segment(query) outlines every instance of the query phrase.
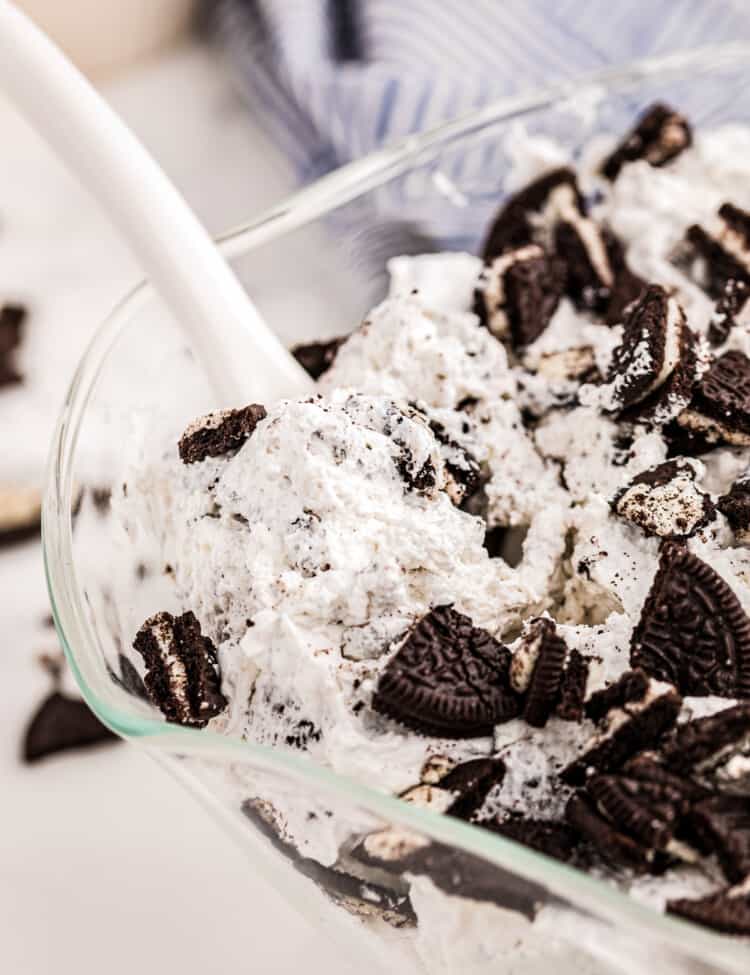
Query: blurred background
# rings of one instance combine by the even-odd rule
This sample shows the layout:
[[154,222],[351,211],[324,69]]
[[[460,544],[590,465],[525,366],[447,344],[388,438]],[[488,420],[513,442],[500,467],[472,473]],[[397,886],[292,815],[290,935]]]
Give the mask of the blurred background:
[[[178,971],[183,975],[213,971],[296,972],[303,957],[309,973],[349,970],[260,882],[230,841],[148,757],[115,741],[87,715],[66,673],[49,616],[39,542],[39,501],[48,441],[73,369],[97,326],[141,276],[138,264],[92,199],[0,94],[0,620],[4,636],[0,681],[8,690],[0,716],[2,807],[0,839],[0,947],[3,970],[31,975]],[[750,36],[750,11],[745,0],[665,0],[661,4],[594,0],[167,0],[22,0],[24,8],[88,74],[165,169],[211,232],[218,233],[259,213],[299,185],[398,136],[413,133],[515,91],[570,78],[621,60]],[[429,247],[431,243],[395,220],[392,229],[406,251]],[[305,335],[331,334],[324,310],[306,310]],[[381,241],[365,236],[366,259],[376,262]],[[289,268],[273,270],[283,284]]]

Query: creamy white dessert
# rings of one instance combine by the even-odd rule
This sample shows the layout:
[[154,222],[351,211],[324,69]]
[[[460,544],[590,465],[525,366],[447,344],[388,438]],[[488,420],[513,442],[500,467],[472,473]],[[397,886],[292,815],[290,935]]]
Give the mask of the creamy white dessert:
[[[465,819],[622,885],[647,902],[735,934],[750,934],[750,899],[741,885],[750,871],[750,495],[746,472],[750,459],[750,330],[738,296],[750,279],[750,185],[746,178],[750,130],[733,126],[691,137],[683,119],[660,107],[645,118],[616,165],[591,149],[579,171],[544,172],[542,142],[530,154],[540,167],[494,221],[481,258],[451,252],[393,259],[390,293],[345,340],[322,347],[318,395],[196,420],[154,469],[139,472],[138,489],[114,500],[124,519],[160,535],[184,621],[162,612],[146,621],[134,645],[150,696],[168,718],[264,744],[304,751],[320,764],[426,808]],[[251,797],[250,813],[291,850],[345,876],[399,879],[400,898],[412,891],[409,910],[388,906],[398,922],[429,926],[436,897],[480,901],[482,911],[525,912],[467,881],[447,889],[447,867],[427,840],[394,831],[355,840],[280,796]],[[715,214],[734,208],[718,231]]]

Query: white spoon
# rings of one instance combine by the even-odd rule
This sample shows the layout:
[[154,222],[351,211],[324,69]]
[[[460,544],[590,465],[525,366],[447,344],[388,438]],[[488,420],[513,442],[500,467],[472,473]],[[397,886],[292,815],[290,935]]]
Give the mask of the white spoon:
[[0,86],[81,182],[97,198],[141,262],[151,282],[186,332],[213,382],[221,406],[240,405],[252,401],[268,402],[280,397],[303,395],[313,384],[260,317],[258,311],[188,205],[144,147],[64,54],[10,0],[0,0]]

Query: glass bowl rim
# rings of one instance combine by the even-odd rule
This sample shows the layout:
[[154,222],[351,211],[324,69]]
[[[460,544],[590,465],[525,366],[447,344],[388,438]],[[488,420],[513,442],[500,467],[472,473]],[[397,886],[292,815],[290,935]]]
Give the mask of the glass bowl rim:
[[[135,310],[156,296],[151,284],[143,281],[121,300],[93,336],[71,381],[54,433],[49,456],[43,508],[42,540],[45,572],[53,616],[63,649],[86,702],[103,722],[121,736],[165,755],[193,755],[215,760],[249,762],[262,770],[274,771],[371,812],[389,822],[409,827],[443,844],[458,847],[498,867],[513,871],[606,923],[645,933],[669,946],[738,973],[746,970],[750,949],[742,943],[642,905],[627,894],[591,876],[481,828],[416,807],[335,772],[307,757],[123,712],[102,701],[90,683],[76,649],[83,641],[91,648],[97,643],[87,619],[76,580],[72,541],[73,474],[76,445],[87,404],[114,343],[127,328]],[[439,152],[495,123],[507,122],[593,93],[625,90],[646,81],[688,77],[749,63],[750,43],[734,42],[630,62],[545,88],[499,99],[464,116],[375,151],[324,176],[248,222],[218,237],[216,243],[229,261],[309,223],[411,169],[427,164]]]

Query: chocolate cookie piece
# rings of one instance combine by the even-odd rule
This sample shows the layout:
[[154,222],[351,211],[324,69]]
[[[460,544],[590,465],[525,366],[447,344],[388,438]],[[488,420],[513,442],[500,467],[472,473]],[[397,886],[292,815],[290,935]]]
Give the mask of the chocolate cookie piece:
[[258,423],[266,417],[266,410],[262,405],[252,404],[243,408],[218,411],[197,419],[190,424],[181,437],[178,446],[181,459],[185,465],[203,461],[208,457],[217,457],[237,450],[242,447],[254,431]]
[[618,775],[596,775],[589,780],[586,787],[589,794],[595,801],[599,810],[620,829],[652,850],[666,850],[674,838],[677,827],[689,810],[690,806],[682,791],[670,785]]
[[718,500],[716,506],[725,516],[734,532],[736,542],[740,544],[746,544],[750,542],[750,471],[746,471],[743,475],[736,480],[727,494],[721,496]]
[[26,309],[22,305],[10,304],[0,307],[0,387],[21,382],[22,378],[15,365],[14,358],[22,338],[22,328],[27,315]]
[[750,936],[750,885],[747,881],[742,884],[707,896],[698,900],[682,899],[671,900],[667,904],[667,912],[693,922],[726,934]]
[[679,543],[666,541],[662,547],[659,567],[631,640],[631,664],[662,680],[671,681],[683,694],[699,696],[714,694],[726,697],[750,697],[750,621],[733,591],[712,568]]
[[555,715],[562,720],[581,723],[584,716],[584,706],[589,675],[589,660],[575,648],[569,653],[560,684],[559,700],[555,710]]
[[431,417],[428,422],[433,433],[440,446],[440,453],[444,465],[446,477],[446,484],[445,489],[455,505],[459,506],[481,488],[481,469],[480,465],[471,453],[449,435],[443,424]]
[[663,103],[657,102],[648,108],[639,119],[635,126],[618,146],[604,161],[601,167],[602,174],[611,181],[615,180],[626,163],[638,160],[644,160],[654,167],[661,167],[673,159],[692,144],[692,131],[687,119],[681,114]]
[[566,187],[572,203],[581,214],[584,210],[583,199],[577,185],[576,174],[572,169],[564,167],[549,172],[531,183],[507,200],[490,226],[481,254],[485,261],[489,262],[499,255],[534,242],[539,233],[535,224],[539,224],[540,216],[550,202],[550,196],[557,188]]
[[665,380],[643,399],[633,406],[621,412],[618,419],[623,422],[638,423],[662,427],[676,420],[690,404],[693,391],[703,366],[703,348],[698,339],[688,326],[684,326],[680,335],[679,356],[678,363]]
[[683,311],[677,302],[660,285],[650,285],[630,312],[625,325],[621,344],[615,349],[607,378],[607,400],[602,403],[606,412],[618,413],[644,401],[664,384],[679,365],[684,351],[684,331],[687,327]]
[[[692,779],[676,773],[665,765],[655,752],[645,752],[635,756],[623,765],[622,773],[629,778],[641,781],[671,790],[679,799],[684,810],[688,810],[691,804],[709,796],[711,792]],[[677,735],[682,726],[678,726]],[[665,762],[669,762],[665,755]]]
[[296,345],[291,348],[291,353],[298,362],[314,380],[318,380],[332,365],[339,349],[349,336],[342,336],[328,340]]
[[464,762],[456,766],[441,779],[439,784],[441,789],[454,793],[455,797],[447,810],[447,814],[468,821],[481,808],[492,789],[502,783],[506,773],[505,762],[499,758],[479,758]]
[[566,273],[565,290],[578,307],[602,313],[606,311],[612,299],[616,281],[613,254],[620,256],[621,250],[610,231],[589,218],[579,216],[574,220],[562,219],[556,224],[554,232],[554,251],[565,261]]
[[695,469],[689,462],[679,459],[665,462],[647,470],[638,475],[616,495],[611,504],[613,511],[625,520],[642,529],[646,535],[654,535],[663,538],[688,538],[715,517],[715,510],[709,495],[698,489],[695,483]]
[[708,230],[698,225],[693,225],[687,229],[684,243],[677,249],[674,259],[707,293],[717,300],[721,298],[729,281],[750,283],[750,215],[730,203],[725,203],[719,209],[715,227]]
[[606,325],[611,326],[622,324],[630,311],[631,305],[640,299],[648,284],[645,280],[633,272],[624,265],[624,259],[621,265],[615,265],[615,280],[610,292],[609,300],[604,315]]
[[[657,744],[661,737],[675,724],[681,708],[682,700],[678,693],[668,685],[649,681],[642,695],[630,697],[622,706],[612,706],[601,720],[601,726],[584,747],[582,754],[562,771],[561,778],[568,785],[583,785],[594,772],[611,772],[619,770],[627,760],[637,753]],[[636,678],[629,678],[629,683],[634,686]]]
[[565,266],[557,257],[547,254],[540,245],[530,244],[498,256],[482,270],[475,293],[474,309],[481,321],[498,339],[508,340],[514,349],[533,343],[546,328],[558,306],[565,285]]
[[202,635],[200,625],[194,614],[190,611],[176,617],[167,612],[160,612],[147,619],[138,632],[133,645],[143,658],[146,665],[145,685],[152,703],[159,708],[169,722],[201,728],[212,718],[221,713],[228,704],[220,688],[216,649],[210,639]]
[[26,541],[39,536],[41,528],[41,492],[34,488],[10,485],[0,485],[0,548]]
[[727,877],[732,883],[738,883],[750,875],[750,800],[744,797],[719,795],[703,800],[694,806],[691,815],[691,825],[704,847],[716,854]]
[[731,350],[717,358],[695,386],[692,399],[687,407],[677,418],[680,425],[703,436],[709,442],[724,442],[737,446],[750,446],[750,359],[738,350]]
[[620,868],[624,867],[638,873],[644,873],[653,869],[655,858],[654,851],[621,832],[605,819],[598,814],[592,802],[580,793],[571,797],[566,807],[565,818],[570,825],[579,835],[592,844],[601,857],[613,866]]
[[712,346],[718,346],[727,341],[732,330],[740,323],[745,324],[750,323],[750,286],[747,281],[730,278],[724,286],[723,291],[716,304],[708,329],[708,340]]
[[530,848],[562,862],[569,863],[576,858],[576,850],[580,842],[577,833],[567,823],[514,816],[500,820],[482,821],[479,825]]
[[103,742],[120,740],[116,735],[100,722],[84,701],[70,697],[55,689],[42,703],[32,718],[23,739],[23,760],[27,763],[32,763],[59,752],[89,747]]
[[375,710],[421,733],[451,738],[462,738],[490,734],[494,725],[509,720],[518,714],[520,703],[508,684],[510,652],[487,632],[473,626],[470,619],[449,606],[440,606],[428,613],[412,630],[380,675],[372,703]]
[[526,695],[522,713],[526,722],[534,727],[544,727],[556,708],[567,652],[566,643],[557,633],[554,621],[548,618],[539,618],[531,621],[525,626],[521,641],[513,657],[510,672],[511,685],[516,692]]
[[303,856],[286,835],[277,811],[269,801],[258,798],[244,800],[241,808],[244,815],[270,842],[274,848],[290,861],[295,870],[313,882],[337,904],[358,917],[377,917],[394,927],[399,928],[416,923],[416,917],[407,893],[356,876],[337,867],[324,866],[311,858]]
[[703,718],[694,719],[679,725],[661,749],[664,761],[669,768],[679,774],[689,774],[699,777],[712,774],[714,770],[738,755],[747,753],[750,749],[750,704],[740,704]]
[[585,708],[586,717],[597,723],[603,721],[612,710],[625,708],[630,704],[642,701],[648,693],[650,681],[646,673],[642,670],[637,669],[624,672],[618,679],[607,687],[593,693],[586,703]]

